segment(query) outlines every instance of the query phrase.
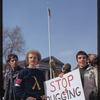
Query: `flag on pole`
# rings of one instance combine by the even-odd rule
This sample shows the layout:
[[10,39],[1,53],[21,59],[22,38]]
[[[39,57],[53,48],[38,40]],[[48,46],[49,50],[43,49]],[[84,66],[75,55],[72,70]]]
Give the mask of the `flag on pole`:
[[[51,13],[49,7],[47,6],[48,17],[48,33],[49,45],[49,61],[51,61],[51,51],[50,38],[50,25],[49,24],[50,24],[49,20],[51,17]],[[50,79],[52,79],[52,70],[50,66],[49,65],[50,69]]]
[[49,7],[48,10],[49,20],[51,17],[51,13]]

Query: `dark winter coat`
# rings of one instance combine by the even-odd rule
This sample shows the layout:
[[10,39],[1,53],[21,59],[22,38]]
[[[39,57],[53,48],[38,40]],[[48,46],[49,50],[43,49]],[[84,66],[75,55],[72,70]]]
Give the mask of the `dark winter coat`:
[[21,98],[25,100],[27,100],[28,97],[33,97],[37,99],[35,100],[41,100],[41,97],[40,96],[44,95],[44,84],[43,84],[45,80],[45,77],[42,71],[38,69],[34,69],[26,68],[22,70],[19,72],[18,78],[16,82],[15,89],[16,94]]
[[16,97],[14,89],[17,77],[18,77],[18,74],[19,72],[22,68],[18,66],[16,70],[17,71],[13,71],[10,67],[10,70],[7,72],[5,78],[6,76],[6,86],[4,96],[4,100],[22,100],[20,99],[17,97]]

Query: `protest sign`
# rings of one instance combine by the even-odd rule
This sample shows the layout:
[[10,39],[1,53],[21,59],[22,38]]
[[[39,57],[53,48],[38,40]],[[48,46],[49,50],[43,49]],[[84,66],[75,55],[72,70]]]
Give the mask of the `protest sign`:
[[85,100],[84,94],[81,81],[80,76],[79,69],[77,69],[73,71],[66,74],[64,74],[62,78],[58,77],[44,82],[45,91],[46,99],[47,100]]

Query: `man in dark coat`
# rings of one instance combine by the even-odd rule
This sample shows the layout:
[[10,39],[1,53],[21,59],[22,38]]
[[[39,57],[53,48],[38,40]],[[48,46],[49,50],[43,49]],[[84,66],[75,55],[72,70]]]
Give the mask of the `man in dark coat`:
[[4,100],[22,100],[18,98],[15,93],[14,88],[16,80],[18,76],[19,71],[22,69],[19,65],[18,67],[18,56],[14,54],[10,54],[9,53],[7,62],[10,66],[9,69],[6,73],[5,76],[6,80],[6,84],[4,96]]

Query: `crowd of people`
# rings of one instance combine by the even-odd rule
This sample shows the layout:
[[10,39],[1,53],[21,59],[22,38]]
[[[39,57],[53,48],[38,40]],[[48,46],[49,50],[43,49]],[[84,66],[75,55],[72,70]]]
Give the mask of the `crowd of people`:
[[[4,95],[4,100],[45,100],[44,84],[43,84],[45,81],[45,76],[42,71],[36,68],[36,66],[39,62],[41,59],[41,53],[40,55],[39,51],[35,50],[31,49],[33,50],[28,51],[26,55],[26,61],[28,64],[29,65],[25,68],[20,68],[22,67],[18,65],[18,56],[15,54],[10,54],[8,55],[7,64],[9,65],[9,69],[8,72],[6,72],[4,76],[6,80],[6,83]],[[76,55],[76,60],[78,63],[78,64],[73,70],[79,69],[82,84],[85,96],[85,100],[98,100],[98,64],[98,56],[95,54],[87,54],[87,53],[83,51],[79,51]],[[57,70],[56,65],[55,67],[55,62],[52,58],[50,62],[49,60],[49,65],[52,69],[53,74],[53,78],[57,77],[61,77],[62,78],[64,74],[71,72],[71,64],[67,63],[66,62],[65,66],[64,66],[62,71]]]

